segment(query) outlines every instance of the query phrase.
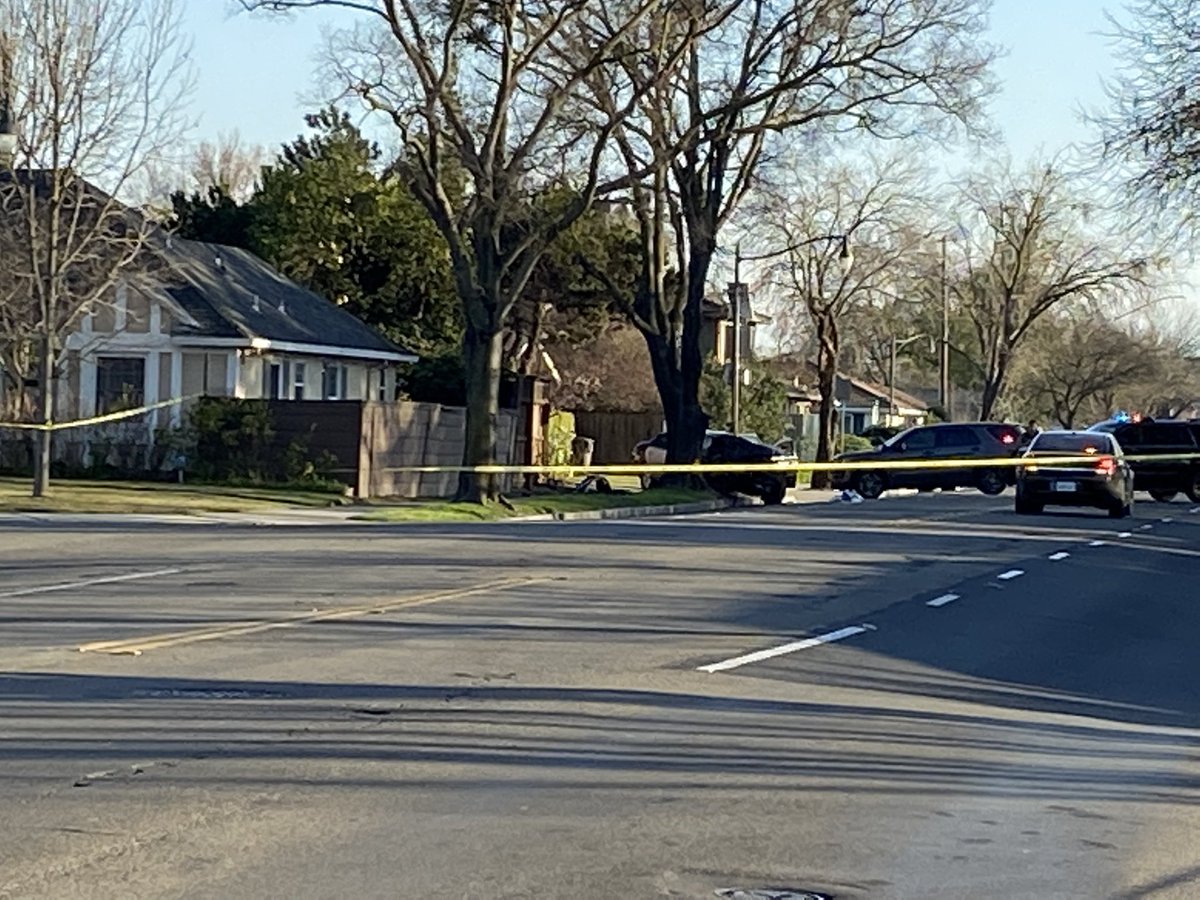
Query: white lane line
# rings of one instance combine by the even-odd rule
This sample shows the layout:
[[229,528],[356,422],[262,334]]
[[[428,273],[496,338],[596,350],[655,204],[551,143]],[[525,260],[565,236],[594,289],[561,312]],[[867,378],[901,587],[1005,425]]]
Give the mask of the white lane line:
[[960,599],[960,595],[953,593],[947,593],[931,600],[927,601],[927,605],[931,607],[941,607]]
[[182,573],[184,569],[172,568],[114,576],[108,576],[71,582],[67,582],[22,589],[8,592],[0,593],[0,598],[9,598],[69,590],[79,588],[151,578],[168,576]]
[[1200,506],[1190,508],[1189,513],[1191,514],[1195,514],[1200,513]]
[[1118,533],[1117,538],[1128,538],[1132,536],[1132,532],[1124,532]]
[[1161,523],[1165,524],[1169,524],[1173,522],[1173,518],[1169,517],[1164,517],[1160,519]]
[[1071,555],[1069,552],[1062,551],[1049,555],[1048,559],[1052,561],[1059,561],[1067,558]]
[[713,673],[725,671],[802,650],[845,639],[872,630],[865,626],[850,626],[833,632],[728,659],[699,667],[698,671]]
[[1002,581],[1012,580],[1022,576],[1025,574],[1024,570],[1018,569],[1012,569],[1000,574],[997,578]]
[[1087,545],[1090,547],[1099,547],[1103,546],[1107,543],[1102,540],[1093,540]]
[[1153,524],[1146,524],[1139,526],[1138,530],[1143,531],[1147,531],[1153,528]]

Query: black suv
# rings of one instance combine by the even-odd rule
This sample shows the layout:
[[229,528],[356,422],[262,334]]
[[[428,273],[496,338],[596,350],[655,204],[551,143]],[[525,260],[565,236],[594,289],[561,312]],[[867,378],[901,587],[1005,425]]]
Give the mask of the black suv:
[[[1022,435],[1021,429],[1013,425],[986,422],[982,423],[950,423],[915,427],[898,434],[876,448],[842,454],[835,460],[860,463],[874,460],[890,463],[911,462],[915,465],[900,468],[882,467],[878,469],[866,468],[833,472],[833,485],[840,489],[851,488],[867,499],[876,499],[887,489],[908,488],[929,491],[939,488],[974,487],[989,495],[998,495],[1015,481],[1014,466],[982,467],[941,465],[954,460],[969,460],[1011,458],[1016,456]],[[922,461],[937,461],[939,466],[924,468],[919,466]]]
[[[1134,472],[1136,490],[1148,492],[1156,501],[1169,502],[1182,491],[1194,502],[1200,502],[1200,446],[1200,422],[1175,420],[1144,420],[1139,422],[1111,420],[1092,426],[1089,431],[1112,434],[1128,456]],[[1169,457],[1160,461],[1152,457]]]

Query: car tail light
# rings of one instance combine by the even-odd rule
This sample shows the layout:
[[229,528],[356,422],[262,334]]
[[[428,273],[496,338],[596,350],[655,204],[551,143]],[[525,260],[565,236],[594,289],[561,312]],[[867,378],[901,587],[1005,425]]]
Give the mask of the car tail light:
[[1106,456],[1101,458],[1096,462],[1095,471],[1099,474],[1110,478],[1116,471],[1116,463],[1113,457]]
[[1016,443],[1016,436],[1009,432],[1005,432],[1001,437],[1001,441],[1003,444],[1010,445]]

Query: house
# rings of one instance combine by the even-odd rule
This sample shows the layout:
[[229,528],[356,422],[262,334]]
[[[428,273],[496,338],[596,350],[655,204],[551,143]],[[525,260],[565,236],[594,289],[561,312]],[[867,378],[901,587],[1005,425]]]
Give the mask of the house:
[[[399,365],[416,361],[416,356],[389,341],[349,312],[293,282],[247,250],[163,236],[152,238],[144,265],[119,283],[110,302],[97,305],[65,340],[63,365],[56,400],[58,420],[83,419],[124,409],[202,395],[251,399],[343,400],[395,400]],[[149,414],[149,428],[180,424],[181,406],[177,404]]]

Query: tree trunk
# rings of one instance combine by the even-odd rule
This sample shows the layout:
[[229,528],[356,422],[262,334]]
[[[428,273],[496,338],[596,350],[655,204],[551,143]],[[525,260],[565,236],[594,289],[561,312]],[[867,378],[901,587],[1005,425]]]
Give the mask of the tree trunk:
[[[818,349],[817,376],[819,403],[819,423],[816,462],[827,462],[833,459],[833,439],[836,419],[835,394],[838,354],[838,336],[835,323],[820,317],[817,322]],[[828,471],[814,471],[812,478],[813,489],[828,489],[832,481]]]
[[[699,404],[699,362],[679,365],[689,357],[686,348],[680,348],[669,337],[644,331],[656,385],[663,407],[668,436],[668,448],[667,459],[669,463],[689,464],[699,459],[708,418]],[[667,476],[664,481],[677,484],[686,481],[685,475]]]
[[[466,396],[466,433],[463,458],[463,466],[490,466],[496,464],[499,406],[499,391],[503,350],[502,332],[498,329],[480,330],[468,319],[463,342]],[[499,477],[493,474],[462,472],[455,500],[479,503],[494,501],[499,498]]]
[[[43,425],[52,425],[54,411],[55,365],[53,340],[50,335],[43,335],[41,339],[39,366],[39,408],[38,422]],[[33,486],[31,494],[35,497],[44,497],[49,491],[53,432],[47,429],[36,431]]]

